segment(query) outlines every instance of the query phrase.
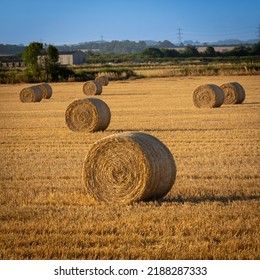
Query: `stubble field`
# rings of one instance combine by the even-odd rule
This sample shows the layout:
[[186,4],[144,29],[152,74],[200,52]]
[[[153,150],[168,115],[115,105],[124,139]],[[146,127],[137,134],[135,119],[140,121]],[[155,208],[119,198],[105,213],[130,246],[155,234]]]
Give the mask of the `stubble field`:
[[[39,103],[21,103],[19,99],[19,91],[27,85],[0,85],[0,259],[260,259],[259,237],[260,177],[259,173],[260,159],[259,145],[260,137],[260,76],[212,76],[206,77],[151,78],[125,81],[111,81],[99,98],[105,101],[110,108],[112,116],[110,125],[106,131],[94,133],[71,132],[65,124],[65,111],[68,105],[76,99],[86,97],[82,90],[83,83],[63,83],[51,84],[54,93],[50,100],[43,100]],[[95,141],[112,134],[127,131],[141,131],[159,138],[171,151],[175,159],[177,167],[177,179],[172,189],[166,197],[156,202],[142,202],[128,205],[96,203],[86,195],[81,177],[83,161],[88,150]],[[226,105],[213,109],[198,109],[192,105],[192,92],[197,86],[207,83],[214,83],[218,85],[233,81],[239,82],[246,90],[246,99],[242,105]]]

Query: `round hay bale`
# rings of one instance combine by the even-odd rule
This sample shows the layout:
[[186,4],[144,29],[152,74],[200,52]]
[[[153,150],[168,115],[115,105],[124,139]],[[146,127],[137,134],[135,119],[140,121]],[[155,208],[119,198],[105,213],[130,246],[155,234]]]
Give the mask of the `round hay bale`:
[[46,83],[43,83],[38,85],[40,88],[42,92],[42,98],[45,99],[50,99],[52,95],[52,89],[50,85]]
[[220,88],[223,90],[224,94],[224,104],[241,104],[245,99],[245,92],[244,88],[238,83],[236,82],[232,82],[230,83],[226,83],[221,85]]
[[204,84],[206,85],[201,85],[194,90],[193,93],[193,102],[196,107],[201,108],[210,108],[219,107],[223,104],[224,100],[224,94],[221,88],[216,85],[212,84]]
[[85,95],[100,95],[102,92],[102,86],[100,82],[96,81],[88,81],[84,83],[83,87],[83,91]]
[[69,129],[73,131],[85,131],[92,132],[101,131],[105,130],[108,126],[110,122],[111,116],[110,110],[107,104],[103,101],[99,99],[91,98],[87,98],[85,99],[81,99],[73,101],[67,108],[65,113],[65,117],[66,123]]
[[34,102],[40,102],[42,99],[42,93],[41,89],[37,86],[32,86],[24,88],[20,91],[20,98],[21,102],[25,103]]
[[168,148],[158,139],[151,135],[139,132],[131,132],[111,135],[95,142],[86,155],[83,165],[83,179],[87,193],[97,201],[109,203],[115,202],[118,203],[128,203],[158,199],[166,195],[171,189],[175,181],[176,175],[176,167],[174,159]]
[[109,80],[107,76],[99,76],[95,78],[95,82],[96,81],[100,82],[102,86],[107,86],[109,84]]

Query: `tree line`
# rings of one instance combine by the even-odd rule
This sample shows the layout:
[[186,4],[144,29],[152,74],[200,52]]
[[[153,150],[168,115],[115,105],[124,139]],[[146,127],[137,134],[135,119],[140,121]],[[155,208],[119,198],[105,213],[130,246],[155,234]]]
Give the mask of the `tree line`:
[[214,47],[212,46],[207,46],[204,52],[199,52],[198,47],[191,45],[186,46],[184,49],[179,51],[175,49],[162,49],[154,47],[150,47],[144,50],[142,53],[143,56],[147,56],[152,58],[155,57],[159,58],[168,57],[216,57],[239,56],[249,56],[260,55],[260,41],[252,46],[237,46],[232,49],[232,50],[224,52],[215,51]]
[[237,46],[232,49],[228,51],[222,52],[216,51],[213,46],[207,46],[204,52],[199,52],[198,47],[191,45],[186,46],[180,49],[176,48],[169,48],[165,47],[161,48],[153,46],[154,47],[148,47],[139,53],[133,54],[123,54],[119,55],[112,53],[107,54],[97,53],[90,51],[87,52],[87,62],[92,63],[104,63],[113,62],[117,63],[121,62],[127,62],[131,61],[136,62],[140,61],[141,62],[149,61],[156,62],[170,61],[189,58],[202,58],[223,59],[232,60],[232,58],[243,57],[252,57],[260,55],[260,42],[259,42],[251,46]]
[[[160,46],[146,47],[142,50],[141,49],[145,46],[145,42],[139,42],[140,51],[136,53],[118,54],[113,53],[112,48],[110,53],[104,54],[99,52],[87,51],[86,56],[86,64],[96,63],[107,64],[111,62],[113,63],[136,62],[163,62],[167,61],[177,62],[184,59],[195,59],[215,59],[215,61],[219,61],[224,58],[227,61],[238,61],[238,57],[242,57],[259,60],[260,56],[260,42],[257,43],[251,46],[235,46],[232,50],[224,52],[215,51],[214,46],[207,46],[203,52],[199,52],[198,47],[191,45],[189,45],[179,50],[172,47],[170,41],[163,41]],[[4,73],[3,68],[0,72],[0,82],[8,81],[9,77],[15,83],[19,75],[19,81],[28,82],[37,82],[44,81],[48,82],[65,81],[70,77],[73,77],[79,80],[93,79],[93,78],[97,73],[91,70],[85,71],[77,71],[73,68],[70,68],[59,63],[59,51],[57,47],[53,45],[48,45],[38,42],[32,42],[22,50],[24,51],[20,56],[26,64],[26,69],[18,75],[11,73],[14,77],[10,76],[9,73]],[[124,51],[130,51],[130,43],[129,48]]]
[[[146,48],[150,46],[144,41],[135,42],[135,41],[126,40],[120,41],[116,40],[112,40],[111,42],[102,41],[96,42],[86,42],[77,44],[65,45],[67,44],[61,45],[55,45],[59,52],[76,51],[80,49],[92,51],[97,51],[101,54],[106,54],[110,53],[117,54],[134,54],[142,52]],[[0,54],[11,55],[19,54],[23,52],[26,46],[20,45],[14,45],[6,44],[8,45],[0,44]],[[168,40],[163,40],[165,41],[160,41],[156,43],[156,47],[161,48],[170,48],[176,46]],[[48,46],[45,44],[42,45],[46,48]]]
[[59,64],[59,54],[58,50],[55,46],[51,45],[45,46],[41,43],[37,42],[31,42],[24,50],[22,56],[23,61],[26,63],[26,68],[25,73],[27,80],[32,81],[46,81],[55,82],[61,80],[67,80],[70,75],[74,74],[74,72],[68,68]]
[[[90,51],[97,52],[100,54],[113,54],[117,55],[126,54],[136,54],[140,53],[144,50],[150,46],[150,44],[144,41],[138,41],[138,42],[127,40],[120,41],[116,40],[112,40],[111,42],[102,41],[94,42],[86,42],[73,45],[67,45],[57,46],[58,50],[61,51],[73,51],[81,49],[82,50],[86,50]],[[153,42],[156,47],[161,49],[162,48],[173,48],[177,46],[167,40],[163,40],[165,41]]]
[[[178,47],[169,41],[167,40],[156,42],[151,46],[149,42],[143,41],[138,42],[127,40],[120,41],[116,40],[112,40],[111,42],[102,41],[94,42],[85,42],[77,44],[67,45],[55,45],[59,52],[70,51],[82,50],[100,54],[112,54],[117,55],[136,54],[140,54],[148,48],[154,48],[162,50],[167,49],[171,50],[176,48],[178,53],[164,53],[164,55],[179,56],[183,56],[194,55],[196,56],[204,54],[199,52],[198,53],[198,49],[195,45],[190,45],[186,46],[182,45],[182,48],[188,48],[183,51],[178,50]],[[251,46],[247,45],[240,45],[236,46],[233,52],[225,52],[226,55],[250,55],[255,53],[255,48],[259,48],[259,46],[254,46],[260,43],[259,42],[256,44]],[[6,45],[0,44],[0,54],[6,54],[11,55],[22,53],[26,47],[21,45]],[[214,55],[219,56],[223,54],[214,51],[214,46],[208,45],[204,55]],[[43,48],[45,49],[49,46],[47,44],[43,44]],[[158,53],[156,54],[161,56],[163,55]]]

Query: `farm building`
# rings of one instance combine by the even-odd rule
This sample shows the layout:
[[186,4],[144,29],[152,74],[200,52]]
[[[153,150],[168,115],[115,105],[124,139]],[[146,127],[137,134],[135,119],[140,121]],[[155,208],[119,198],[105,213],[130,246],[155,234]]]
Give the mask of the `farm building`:
[[15,56],[4,56],[0,57],[0,67],[24,67],[25,65],[25,64],[22,60]]
[[81,64],[85,62],[85,60],[86,54],[84,52],[80,51],[72,51],[68,52],[60,52],[59,55],[59,63],[63,65],[70,65]]

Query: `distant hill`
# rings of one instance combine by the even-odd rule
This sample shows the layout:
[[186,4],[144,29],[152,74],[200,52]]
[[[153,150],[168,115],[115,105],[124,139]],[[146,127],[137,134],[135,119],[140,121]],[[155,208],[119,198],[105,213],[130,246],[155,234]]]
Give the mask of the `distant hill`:
[[158,42],[153,40],[146,40],[145,43],[149,46],[153,46],[157,45]]
[[[209,42],[206,44],[214,46],[217,45],[221,46],[236,45],[251,45],[256,43],[260,40],[254,39],[249,40],[243,41],[245,40],[231,39],[224,39],[226,40],[221,40],[214,42]],[[200,46],[205,44],[205,42],[202,43],[198,41],[187,40],[183,42],[185,46],[186,45],[191,45]]]
[[26,46],[20,45],[13,45],[9,44],[3,45],[5,44],[0,44],[0,56],[4,56],[15,55],[23,52],[23,51],[25,47]]
[[[59,51],[72,51],[81,50],[104,54],[108,53],[119,54],[131,54],[138,53],[142,52],[145,48],[151,47],[162,48],[174,48],[180,46],[171,42],[167,40],[161,41],[148,40],[144,41],[134,42],[136,41],[124,40],[122,41],[114,40],[110,42],[102,40],[99,41],[83,42],[77,44],[63,45],[55,45]],[[186,40],[183,42],[181,47],[184,47],[188,45],[201,46],[209,45],[214,46],[225,46],[248,45],[252,45],[258,42],[260,40],[254,39],[244,41],[236,39],[229,39],[227,40],[220,40],[216,42],[207,43],[202,43],[198,41]],[[0,56],[7,56],[21,54],[24,50],[25,46],[22,45],[0,44]]]

